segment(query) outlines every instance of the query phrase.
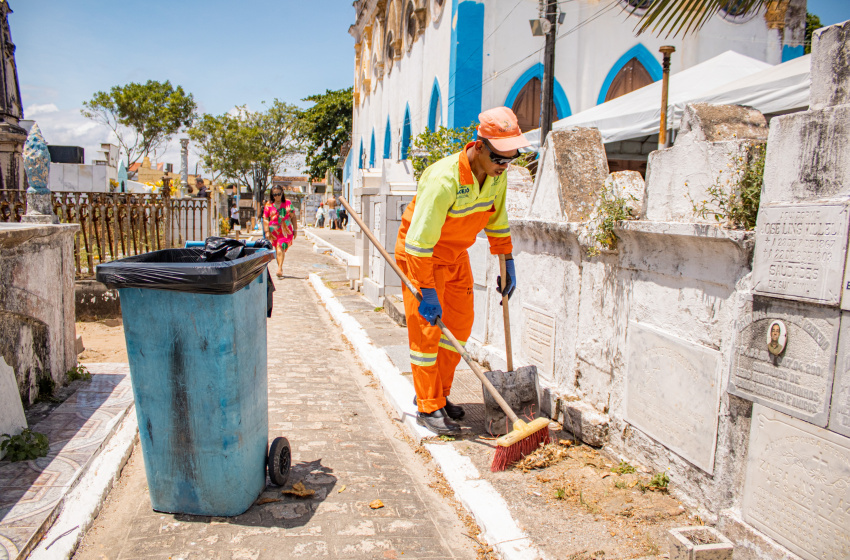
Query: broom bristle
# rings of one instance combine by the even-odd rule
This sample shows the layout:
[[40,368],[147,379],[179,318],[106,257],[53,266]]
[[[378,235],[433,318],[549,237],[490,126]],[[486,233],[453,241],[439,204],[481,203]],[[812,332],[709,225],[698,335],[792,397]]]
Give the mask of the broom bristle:
[[491,472],[498,472],[504,470],[513,463],[517,462],[537,449],[542,445],[548,444],[551,440],[550,432],[548,428],[538,431],[507,447],[497,446],[491,466]]

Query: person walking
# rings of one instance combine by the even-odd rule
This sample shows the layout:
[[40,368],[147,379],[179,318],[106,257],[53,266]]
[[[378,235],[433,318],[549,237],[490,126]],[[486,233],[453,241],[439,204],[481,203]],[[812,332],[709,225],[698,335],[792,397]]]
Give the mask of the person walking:
[[332,197],[326,201],[326,208],[327,220],[328,224],[332,230],[335,229],[336,207],[336,200]]
[[263,225],[265,237],[270,240],[275,250],[278,267],[277,278],[283,278],[282,267],[285,258],[285,254],[297,235],[297,226],[291,204],[285,197],[282,187],[276,186],[271,189],[269,202],[265,206],[263,213]]
[[325,215],[325,211],[323,203],[320,203],[317,209],[316,214],[316,218],[315,227],[320,228],[324,228]]
[[347,227],[348,219],[348,215],[344,207],[340,207],[339,211],[340,223],[340,229],[344,229]]
[[515,114],[508,107],[496,107],[480,114],[476,140],[467,144],[461,151],[440,160],[425,169],[418,182],[417,193],[404,212],[395,248],[396,262],[423,296],[421,302],[404,286],[403,297],[408,329],[410,356],[418,410],[417,423],[439,434],[457,434],[461,429],[455,421],[465,417],[463,408],[449,401],[455,369],[461,357],[435,325],[439,317],[463,346],[471,333],[473,321],[473,281],[467,250],[475,241],[477,235],[483,228],[489,242],[491,255],[506,254],[506,275],[504,291],[497,280],[497,292],[510,297],[517,283],[506,206],[507,168],[519,155],[518,149],[530,145],[520,130]]
[[240,225],[239,218],[239,211],[238,204],[234,203],[231,208],[229,222],[230,226],[230,230],[233,231],[236,225]]

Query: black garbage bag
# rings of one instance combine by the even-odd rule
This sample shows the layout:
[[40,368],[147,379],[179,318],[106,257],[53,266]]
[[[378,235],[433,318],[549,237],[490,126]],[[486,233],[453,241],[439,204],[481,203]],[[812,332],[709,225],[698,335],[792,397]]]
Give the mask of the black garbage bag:
[[219,237],[209,237],[205,240],[205,244],[200,262],[215,262],[232,261],[244,256],[245,252],[245,243],[236,239]]
[[246,286],[260,275],[274,257],[274,252],[263,248],[250,248],[236,240],[225,240],[237,244],[213,243],[210,238],[204,248],[168,249],[150,252],[99,265],[96,269],[96,279],[111,289],[132,288],[144,288],[208,294],[232,294]]

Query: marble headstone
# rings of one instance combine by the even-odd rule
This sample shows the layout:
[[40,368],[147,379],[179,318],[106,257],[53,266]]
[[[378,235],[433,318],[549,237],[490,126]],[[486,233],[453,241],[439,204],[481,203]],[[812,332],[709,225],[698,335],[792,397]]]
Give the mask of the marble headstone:
[[540,376],[549,381],[554,381],[554,363],[556,323],[553,315],[542,310],[528,305],[524,305],[521,338],[522,355],[529,364],[536,366]]
[[709,474],[713,473],[716,443],[720,389],[720,352],[685,340],[644,324],[629,322],[628,359],[626,378],[625,415],[626,421]]
[[806,560],[846,560],[850,555],[850,440],[844,437],[757,404],[753,408],[752,422],[742,505],[742,512],[744,520]]
[[831,410],[828,428],[832,431],[850,437],[850,313],[842,312],[838,342],[838,351],[831,403]]
[[[17,435],[27,427],[27,423],[18,389],[14,371],[11,367],[7,365],[4,359],[0,356],[0,434]],[[0,459],[5,454],[0,450]]]
[[838,305],[841,299],[848,231],[848,207],[844,204],[798,204],[793,205],[764,206],[759,210],[753,268],[754,292],[765,295],[808,301],[830,305]]
[[[743,309],[737,325],[733,365],[728,388],[729,393],[764,405],[822,427],[827,425],[834,369],[840,310],[797,302],[755,297]],[[786,332],[785,348],[777,355],[772,354],[768,347],[768,330],[775,321],[781,322]]]

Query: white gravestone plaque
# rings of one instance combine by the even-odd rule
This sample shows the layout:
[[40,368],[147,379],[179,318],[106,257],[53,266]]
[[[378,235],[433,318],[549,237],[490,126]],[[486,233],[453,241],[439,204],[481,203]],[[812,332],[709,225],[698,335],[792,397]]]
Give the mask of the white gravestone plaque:
[[[822,427],[827,425],[834,370],[839,318],[839,310],[796,302],[775,300],[766,298],[755,298],[746,305],[736,326],[736,338],[733,361],[733,368],[728,387],[729,393],[764,405]],[[769,328],[778,321],[785,329],[785,347],[777,356],[768,349]]]
[[[27,423],[13,368],[7,365],[3,357],[0,355],[0,434],[18,435],[23,429],[27,428]],[[0,460],[5,454],[5,452],[0,451]]]
[[523,355],[529,365],[535,365],[542,376],[549,381],[554,381],[554,360],[556,325],[554,316],[542,310],[524,304],[523,308],[522,347]]
[[843,312],[841,318],[838,345],[838,351],[831,403],[831,409],[828,429],[850,438],[850,313]]
[[742,509],[744,520],[803,558],[810,560],[846,560],[850,555],[850,439],[833,433],[759,405],[754,405]]
[[625,403],[626,407],[625,420],[710,475],[713,473],[720,392],[720,353],[642,324],[630,322],[629,329]]
[[766,295],[809,301],[831,305],[838,305],[841,299],[848,231],[848,208],[843,204],[799,205],[764,206],[760,209],[758,217],[753,272],[754,292]]

